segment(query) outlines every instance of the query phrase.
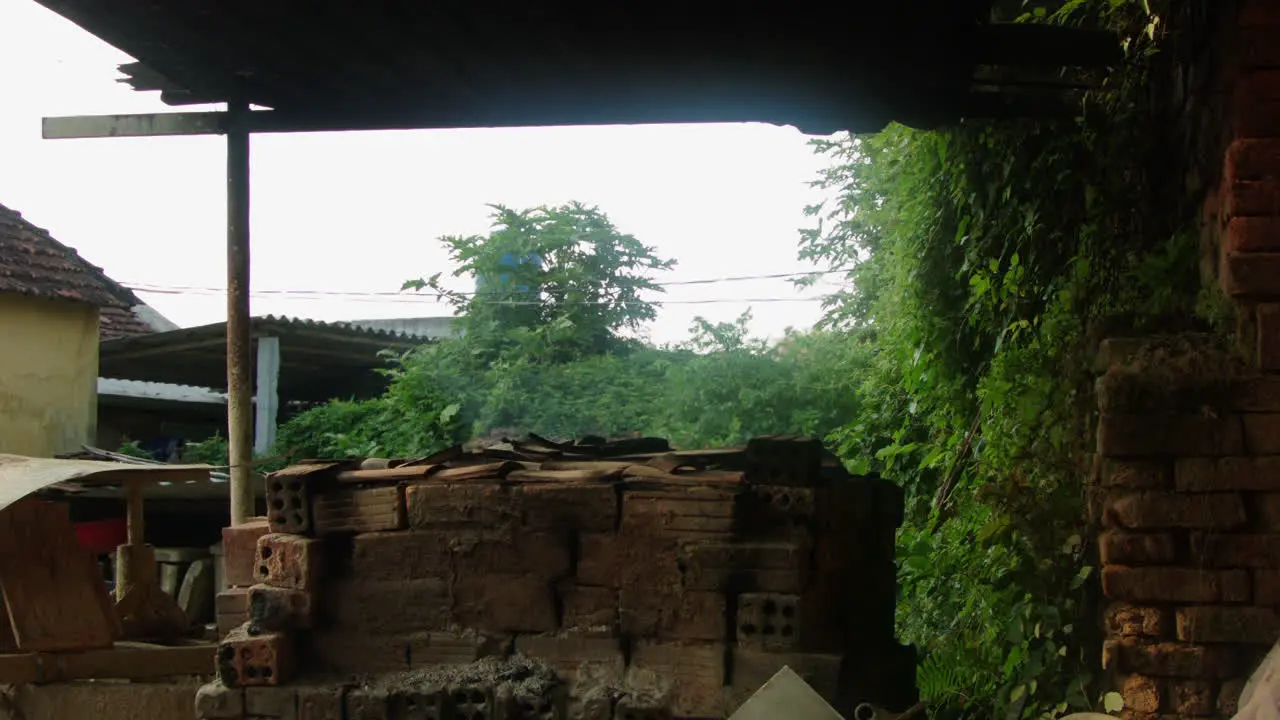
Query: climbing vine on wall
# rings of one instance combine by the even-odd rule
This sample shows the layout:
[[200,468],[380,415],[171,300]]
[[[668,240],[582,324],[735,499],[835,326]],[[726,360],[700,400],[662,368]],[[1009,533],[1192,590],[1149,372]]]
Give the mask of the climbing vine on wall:
[[900,636],[924,650],[918,685],[937,713],[949,716],[1032,718],[1098,706],[1098,688],[1088,670],[1098,665],[1098,648],[1091,642],[1089,534],[1085,526],[1084,487],[1088,469],[1091,339],[1119,322],[1128,331],[1156,330],[1165,317],[1192,314],[1198,293],[1197,249],[1193,236],[1178,232],[1177,211],[1160,205],[1170,178],[1152,170],[1163,140],[1153,126],[1146,74],[1159,48],[1159,26],[1144,3],[1121,0],[1075,0],[1030,10],[1019,20],[1110,27],[1126,37],[1126,60],[1087,94],[1074,117],[1051,120],[964,123],[954,128],[926,132],[895,126],[869,137],[836,137],[815,143],[832,164],[817,182],[837,199],[809,210],[815,225],[802,233],[802,256],[837,267],[853,266],[846,290],[828,302],[826,322],[833,327],[869,329],[874,334],[875,360],[862,386],[861,414],[829,438],[857,470],[876,471],[905,485],[910,517],[900,536]]

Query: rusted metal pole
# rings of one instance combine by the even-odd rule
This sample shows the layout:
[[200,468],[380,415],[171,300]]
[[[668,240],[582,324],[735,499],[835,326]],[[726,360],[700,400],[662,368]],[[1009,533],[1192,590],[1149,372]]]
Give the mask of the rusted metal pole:
[[227,315],[228,431],[230,470],[230,513],[232,526],[244,524],[253,514],[254,504],[252,462],[253,458],[252,351],[250,304],[250,207],[249,134],[245,120],[249,110],[247,103],[232,102],[228,107],[227,144]]

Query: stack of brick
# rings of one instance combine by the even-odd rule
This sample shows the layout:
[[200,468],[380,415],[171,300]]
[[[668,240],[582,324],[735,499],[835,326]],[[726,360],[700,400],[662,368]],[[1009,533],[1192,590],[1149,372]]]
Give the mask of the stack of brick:
[[[760,437],[741,449],[675,453],[662,441],[643,439],[608,445],[560,445],[537,439],[467,454],[457,450],[420,461],[317,462],[291,468],[267,478],[268,533],[256,539],[248,620],[225,637],[220,652],[234,664],[240,658],[288,658],[290,645],[306,676],[344,676],[426,670],[515,653],[544,662],[566,681],[573,704],[543,704],[551,716],[607,717],[725,717],[786,664],[841,708],[865,701],[902,708],[914,701],[914,651],[894,641],[894,534],[902,515],[902,492],[889,482],[848,476],[813,439]],[[291,678],[287,660],[258,668],[251,678],[241,666],[225,666],[221,686],[205,689],[206,706],[234,685],[285,685]],[[227,530],[228,569],[248,545],[235,539],[258,528]],[[589,688],[615,687],[610,703],[582,703]],[[516,708],[489,704],[492,718],[525,715]]]
[[1217,247],[1217,276],[1225,293],[1235,301],[1256,365],[1265,372],[1280,371],[1280,0],[1241,0],[1237,21],[1221,39],[1216,77],[1219,103],[1224,107],[1223,140],[1227,145],[1225,161],[1217,155],[1218,191],[1207,200],[1203,224],[1208,246]]
[[[1176,360],[1161,367],[1144,367],[1144,362],[1114,366],[1099,380],[1098,481],[1095,506],[1104,527],[1099,542],[1107,637],[1102,661],[1124,698],[1127,717],[1230,717],[1244,682],[1264,652],[1280,638],[1280,397],[1280,377],[1240,372],[1201,348],[1190,351],[1201,360]],[[1139,357],[1156,357],[1149,348],[1169,345],[1166,339],[1137,352]],[[1108,341],[1112,353],[1121,343]]]

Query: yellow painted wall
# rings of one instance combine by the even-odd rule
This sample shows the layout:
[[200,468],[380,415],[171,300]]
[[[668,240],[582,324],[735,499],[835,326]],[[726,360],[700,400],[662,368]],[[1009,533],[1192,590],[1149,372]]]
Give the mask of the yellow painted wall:
[[39,299],[4,293],[0,297],[0,453],[45,457],[76,450],[94,437],[96,421],[98,354],[98,310],[82,303]]

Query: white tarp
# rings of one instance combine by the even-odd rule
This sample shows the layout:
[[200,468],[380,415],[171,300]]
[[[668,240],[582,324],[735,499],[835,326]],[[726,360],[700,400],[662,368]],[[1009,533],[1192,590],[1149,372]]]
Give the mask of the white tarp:
[[1268,654],[1245,685],[1237,704],[1236,720],[1280,720],[1280,643],[1276,644]]
[[87,485],[118,484],[129,482],[163,482],[208,481],[211,468],[205,465],[142,465],[102,461],[49,459],[0,454],[0,510],[25,497],[44,488],[63,483],[74,483]]

